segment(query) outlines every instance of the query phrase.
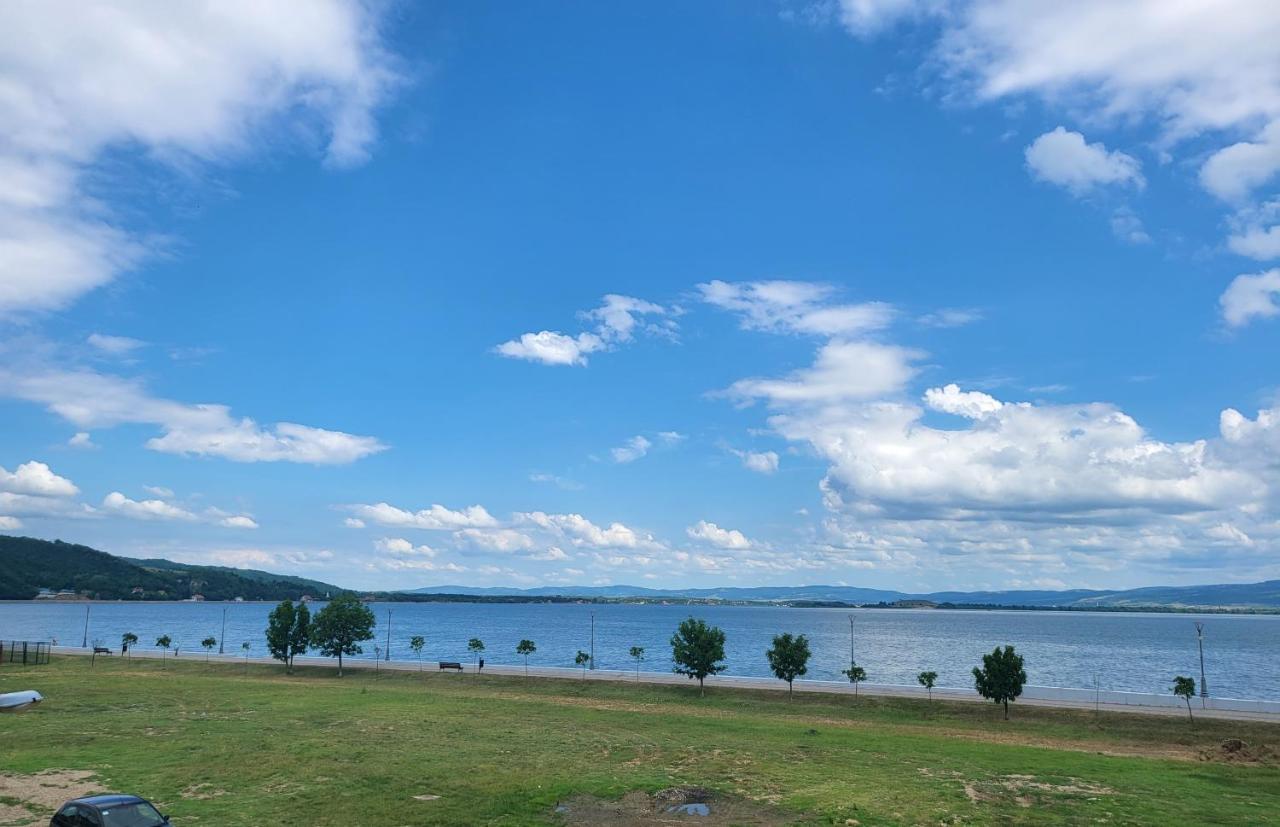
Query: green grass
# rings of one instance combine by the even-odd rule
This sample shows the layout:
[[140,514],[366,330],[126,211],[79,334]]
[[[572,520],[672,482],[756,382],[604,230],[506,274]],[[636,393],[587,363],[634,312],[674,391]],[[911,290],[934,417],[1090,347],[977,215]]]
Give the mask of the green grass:
[[[1086,824],[1280,824],[1280,726],[1142,716],[1019,707],[1007,723],[994,705],[803,695],[716,689],[700,700],[695,688],[430,673],[350,674],[339,681],[329,669],[310,668],[288,677],[278,668],[233,666],[110,659],[61,658],[45,668],[0,667],[0,691],[38,687],[48,701],[25,713],[0,717],[0,770],[22,774],[51,769],[94,771],[105,789],[138,793],[159,802],[179,825],[378,825],[555,823],[551,811],[557,802],[580,792],[615,799],[630,790],[693,784],[777,805],[807,824]],[[1220,742],[1241,737],[1260,761],[1223,759]],[[436,801],[415,801],[422,794],[440,795]]]

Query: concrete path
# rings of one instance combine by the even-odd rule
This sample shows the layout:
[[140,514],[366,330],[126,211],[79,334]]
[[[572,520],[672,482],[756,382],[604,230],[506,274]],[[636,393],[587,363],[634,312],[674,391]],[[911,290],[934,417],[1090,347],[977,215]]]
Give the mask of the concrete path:
[[[1131,693],[1102,693],[1106,695],[1129,694],[1135,699],[1152,699],[1149,703],[1094,701],[1035,696],[1039,693],[1089,693],[1085,690],[1061,690],[1028,686],[1017,705],[1169,716],[1186,716],[1186,707],[1170,694],[1168,699]],[[530,677],[690,686],[694,681],[678,674],[627,670],[583,670],[570,667],[530,667],[527,672]],[[1280,724],[1280,704],[1261,702],[1229,702],[1256,705],[1258,710],[1202,708],[1198,698],[1191,703],[1196,718],[1265,722]],[[706,686],[786,692],[785,682],[770,678],[719,675],[706,678]],[[418,661],[375,661],[368,655],[344,659],[344,670],[414,672],[420,669]],[[862,683],[857,687],[857,694],[875,697],[903,697],[924,700],[928,695],[922,687]],[[852,685],[844,682],[799,680],[795,682],[795,692],[855,695]],[[989,703],[970,689],[934,687],[934,700]],[[524,666],[486,663],[482,675],[525,676]],[[336,658],[298,657],[295,663],[307,666],[336,667]],[[89,650],[76,647],[53,647],[52,654],[91,657]],[[208,661],[229,664],[245,664],[244,656],[212,654]],[[183,651],[178,659],[183,662],[204,662],[204,651]],[[162,658],[159,652],[140,647],[131,656],[153,660]],[[439,672],[437,661],[422,659],[422,672]],[[251,657],[246,660],[251,664],[270,665],[280,663],[269,658]],[[474,678],[474,664],[464,662],[465,673]]]

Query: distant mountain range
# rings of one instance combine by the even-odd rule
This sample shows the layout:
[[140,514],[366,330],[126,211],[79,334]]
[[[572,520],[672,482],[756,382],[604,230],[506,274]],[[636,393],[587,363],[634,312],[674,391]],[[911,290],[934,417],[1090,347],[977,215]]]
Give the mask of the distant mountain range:
[[417,589],[412,594],[453,594],[483,596],[560,596],[590,598],[696,599],[701,600],[870,604],[890,604],[915,601],[936,604],[1011,606],[1046,608],[1142,608],[1280,609],[1280,579],[1258,583],[1191,586],[1149,587],[1124,590],[1011,590],[1007,591],[911,593],[846,586],[740,587],[685,589],[655,589],[622,585],[598,587],[480,588],[450,585]]

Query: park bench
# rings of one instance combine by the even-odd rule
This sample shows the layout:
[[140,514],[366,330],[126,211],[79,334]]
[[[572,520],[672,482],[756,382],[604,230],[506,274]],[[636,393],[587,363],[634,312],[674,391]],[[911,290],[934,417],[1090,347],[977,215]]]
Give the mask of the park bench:
[[441,661],[438,664],[440,670],[452,669],[460,672],[464,670],[464,668],[462,664],[458,662],[445,662]]
[[93,655],[99,654],[112,655],[112,650],[108,648],[104,647],[93,647]]

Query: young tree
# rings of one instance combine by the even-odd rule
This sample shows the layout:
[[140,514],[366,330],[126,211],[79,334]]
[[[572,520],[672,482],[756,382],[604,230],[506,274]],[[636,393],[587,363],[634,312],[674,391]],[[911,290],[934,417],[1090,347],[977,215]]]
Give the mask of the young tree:
[[575,665],[582,668],[582,678],[585,682],[585,677],[587,665],[590,663],[591,658],[589,654],[579,649],[575,657]]
[[422,672],[422,652],[425,645],[425,638],[422,636],[413,636],[410,641],[410,647],[412,651],[414,651],[419,663],[419,671]]
[[727,667],[723,664],[725,635],[721,628],[708,626],[703,620],[690,617],[680,624],[671,639],[673,666],[673,671],[699,681],[700,697],[705,695],[705,676],[719,674]]
[[931,695],[932,689],[935,685],[938,676],[936,672],[932,671],[923,671],[918,674],[917,679],[918,683],[923,686],[928,690],[929,700],[931,700]]
[[1180,676],[1176,676],[1173,681],[1172,693],[1176,696],[1181,697],[1185,700],[1188,710],[1189,720],[1194,722],[1191,706],[1191,699],[1196,695],[1196,684],[1194,678]]
[[864,668],[852,663],[849,669],[843,670],[842,673],[846,675],[855,688],[855,699],[858,695],[858,684],[866,680],[867,674]]
[[1027,675],[1023,667],[1023,658],[1015,653],[1014,647],[1010,645],[994,649],[990,655],[983,655],[983,667],[974,667],[975,688],[981,696],[1004,706],[1004,718],[1008,720],[1008,703],[1020,696],[1027,679]]
[[780,679],[788,683],[789,700],[793,694],[793,680],[807,673],[807,663],[811,654],[807,638],[803,635],[794,636],[788,632],[774,636],[772,646],[766,653],[771,670]]
[[251,645],[249,641],[243,641],[241,647],[245,661],[245,672],[247,676],[249,663],[249,656]]
[[305,603],[299,602],[294,611],[293,621],[289,629],[288,642],[288,666],[291,671],[296,655],[305,655],[311,644],[312,622],[309,609]]
[[477,667],[476,673],[478,676],[479,670],[478,665],[480,656],[485,650],[485,646],[482,640],[478,638],[471,638],[468,642],[468,651],[473,654],[473,660]]
[[217,638],[210,636],[202,640],[201,645],[206,651],[206,663],[209,663],[209,658],[213,648],[217,647]]
[[360,642],[372,639],[375,620],[374,613],[353,594],[342,594],[330,601],[317,615],[311,627],[312,636],[311,643],[325,656],[338,658],[338,677],[343,675],[343,656],[352,656],[362,654]]
[[168,634],[157,637],[155,645],[162,650],[162,667],[163,669],[166,654],[172,642],[172,639]]
[[629,652],[630,656],[636,661],[636,680],[639,681],[640,673],[640,663],[644,660],[645,654],[645,648],[640,646],[631,646]]
[[292,632],[295,622],[295,607],[291,600],[285,600],[269,613],[268,626],[265,632],[267,648],[272,658],[281,661],[286,667],[287,672],[291,672],[291,652]]
[[131,632],[127,632],[122,635],[122,649],[131,660],[132,648],[138,643],[138,639],[137,635]]
[[528,676],[528,656],[536,652],[536,646],[533,641],[526,639],[522,639],[518,644],[516,648],[516,654],[524,656],[526,677]]

